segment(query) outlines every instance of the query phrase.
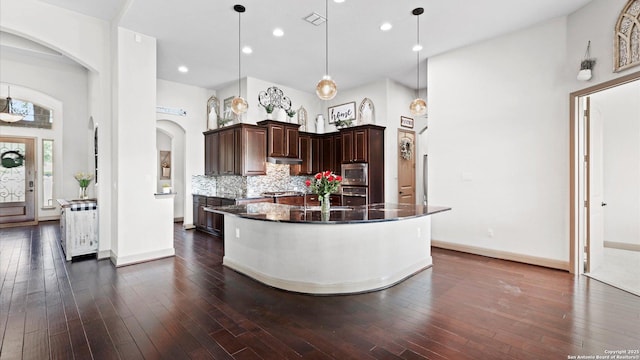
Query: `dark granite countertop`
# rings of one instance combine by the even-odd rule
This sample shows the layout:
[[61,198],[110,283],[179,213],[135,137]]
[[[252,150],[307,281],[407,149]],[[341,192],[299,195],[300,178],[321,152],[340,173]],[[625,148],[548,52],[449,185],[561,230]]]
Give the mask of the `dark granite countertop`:
[[234,215],[244,218],[267,221],[297,223],[324,223],[328,224],[343,223],[360,223],[390,221],[426,216],[452,209],[448,207],[383,203],[360,206],[332,206],[327,219],[321,212],[319,206],[295,206],[273,203],[250,203],[252,204],[235,205],[219,207],[206,207],[205,211]]
[[202,193],[198,193],[194,192],[192,195],[198,196],[219,198],[233,200],[248,200],[264,198],[264,196],[259,195],[249,196],[245,193],[229,192],[224,192]]

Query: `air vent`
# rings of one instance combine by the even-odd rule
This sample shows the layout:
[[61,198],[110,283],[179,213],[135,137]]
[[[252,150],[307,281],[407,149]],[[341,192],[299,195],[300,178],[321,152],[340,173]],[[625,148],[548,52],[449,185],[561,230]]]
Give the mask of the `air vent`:
[[326,18],[314,12],[309,15],[303,18],[306,21],[316,26],[318,26],[322,24],[326,21]]

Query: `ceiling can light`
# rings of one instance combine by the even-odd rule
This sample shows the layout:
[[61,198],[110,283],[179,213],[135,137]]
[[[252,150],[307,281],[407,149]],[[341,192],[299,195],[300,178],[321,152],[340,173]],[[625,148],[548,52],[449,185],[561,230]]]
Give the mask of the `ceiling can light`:
[[336,96],[337,92],[337,86],[335,82],[331,78],[329,74],[328,57],[329,57],[328,46],[329,25],[328,12],[328,0],[325,0],[325,74],[321,80],[318,83],[316,87],[316,93],[319,98],[323,100],[331,100]]
[[419,50],[413,50],[417,52],[417,77],[416,98],[411,102],[409,107],[411,114],[417,116],[421,116],[426,114],[427,109],[427,105],[425,100],[419,97],[419,87],[420,73],[419,69],[420,57],[420,50],[423,48],[420,44],[420,39],[419,20],[419,16],[425,11],[421,7],[413,9],[412,14],[416,16],[417,20],[417,45],[413,47],[416,49],[416,46],[420,46]]
[[178,69],[179,72],[182,73],[188,73],[189,70],[188,67],[184,66],[179,66]]
[[10,87],[8,87],[8,95],[6,99],[5,107],[0,111],[0,120],[6,122],[11,122],[9,123],[20,121],[25,117],[21,114],[13,112],[12,102],[12,98],[10,96]]
[[278,37],[282,37],[284,35],[284,31],[280,28],[275,28],[277,29],[274,29],[272,34],[274,35],[272,36]]
[[232,100],[231,109],[235,114],[240,115],[246,112],[248,108],[248,104],[246,100],[241,96],[241,14],[245,12],[246,8],[242,5],[236,4],[233,8],[238,14],[238,78],[238,96]]
[[385,22],[380,26],[380,30],[383,31],[388,31],[392,29],[392,24],[388,22]]

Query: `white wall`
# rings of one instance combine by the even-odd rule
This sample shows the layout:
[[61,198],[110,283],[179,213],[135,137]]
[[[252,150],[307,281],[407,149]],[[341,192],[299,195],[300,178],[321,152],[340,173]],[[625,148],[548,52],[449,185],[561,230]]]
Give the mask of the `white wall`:
[[[616,78],[622,75],[638,71],[637,67],[618,73],[613,73],[613,37],[615,25],[619,15],[628,0],[592,0],[591,2],[568,17],[567,24],[566,60],[565,73],[561,74],[563,80],[569,84],[571,92],[573,91]],[[596,64],[592,72],[593,76],[588,83],[576,80],[577,73],[585,53],[588,41],[591,41],[591,57],[596,59]]]
[[[461,245],[471,249],[483,249],[534,262],[563,267],[569,264],[569,118],[568,93],[638,70],[632,69],[619,73],[612,73],[613,29],[626,0],[594,0],[575,13],[497,38],[432,57],[428,66],[429,110],[428,150],[429,158],[430,203],[453,206],[453,211],[433,218],[433,238],[446,244]],[[591,40],[591,54],[597,61],[592,81],[586,83],[575,80],[589,40]]]
[[640,80],[635,82],[602,91],[591,96],[591,118],[600,117],[603,126],[604,202],[608,203],[604,210],[604,241],[640,245]]
[[[31,137],[37,137],[36,147],[38,155],[38,173],[41,172],[41,139],[54,139],[54,198],[73,199],[78,197],[78,184],[73,175],[79,171],[92,173],[94,168],[88,149],[93,146],[88,137],[89,119],[87,104],[87,70],[79,65],[50,60],[45,57],[37,57],[14,51],[5,50],[0,53],[0,81],[10,83],[12,98],[23,99],[53,109],[54,121],[52,130],[4,126],[0,126],[0,132],[4,135]],[[43,210],[42,195],[38,193],[37,218],[41,220],[52,219],[59,217],[59,209]],[[95,181],[89,188],[89,196],[95,196],[94,187]],[[6,87],[3,83],[1,97],[6,97]]]
[[[258,103],[258,94],[274,86],[282,90],[285,96],[289,97],[292,103],[292,108],[297,111],[302,106],[308,111],[308,124],[307,131],[315,131],[314,122],[315,117],[321,110],[322,102],[315,94],[309,93],[274,83],[251,77],[246,77],[242,79],[242,95],[249,105],[248,112],[242,115],[242,122],[253,124],[266,119],[266,110]],[[233,82],[228,86],[221,89],[217,90],[217,96],[220,102],[220,112],[224,112],[224,99],[230,97],[235,97],[238,93],[238,82]],[[280,121],[289,121],[286,113],[282,110],[278,110],[273,113],[273,119]],[[297,121],[297,113],[293,120]]]
[[[180,202],[182,197],[183,207],[182,212],[184,227],[189,228],[193,226],[193,200],[191,194],[191,175],[204,174],[204,137],[203,133],[207,128],[207,121],[206,106],[208,98],[212,95],[216,95],[214,91],[198,87],[157,79],[157,105],[161,106],[183,108],[186,112],[186,116],[180,116],[156,113],[156,119],[164,121],[158,121],[157,126],[171,135],[174,140],[174,149],[184,148],[183,152],[174,154],[174,160],[184,165],[184,179],[173,179],[182,181],[184,193],[176,195],[176,203]],[[175,186],[176,191],[181,188],[179,181]],[[180,142],[180,137],[184,138],[182,146]],[[179,217],[177,209],[175,216]]]
[[429,195],[431,204],[451,206],[454,210],[433,217],[433,238],[444,242],[479,247],[540,258],[566,261],[569,255],[568,226],[568,95],[567,88],[559,78],[564,65],[566,40],[566,18],[558,18],[524,30],[430,58],[428,67],[429,109],[428,152],[429,156]]
[[102,20],[83,15],[35,0],[3,0],[0,15],[0,30],[23,37],[55,50],[74,60],[89,70],[87,92],[89,114],[100,127],[100,148],[104,150],[99,160],[99,183],[104,184],[96,187],[100,208],[109,210],[99,212],[99,222],[110,226],[99,226],[99,257],[108,256],[109,249],[115,239],[112,230],[117,220],[113,215],[116,211],[112,203],[112,164],[111,153],[107,150],[112,148],[111,139],[111,37],[109,24]]

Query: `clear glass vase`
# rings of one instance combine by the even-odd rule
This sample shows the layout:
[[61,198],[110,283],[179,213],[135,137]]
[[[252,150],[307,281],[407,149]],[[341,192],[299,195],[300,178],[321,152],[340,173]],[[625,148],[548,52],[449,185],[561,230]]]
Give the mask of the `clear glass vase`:
[[328,213],[330,210],[330,194],[326,194],[322,196],[319,196],[321,211],[321,212],[326,213]]
[[80,187],[79,190],[79,199],[88,199],[87,191],[87,187]]

